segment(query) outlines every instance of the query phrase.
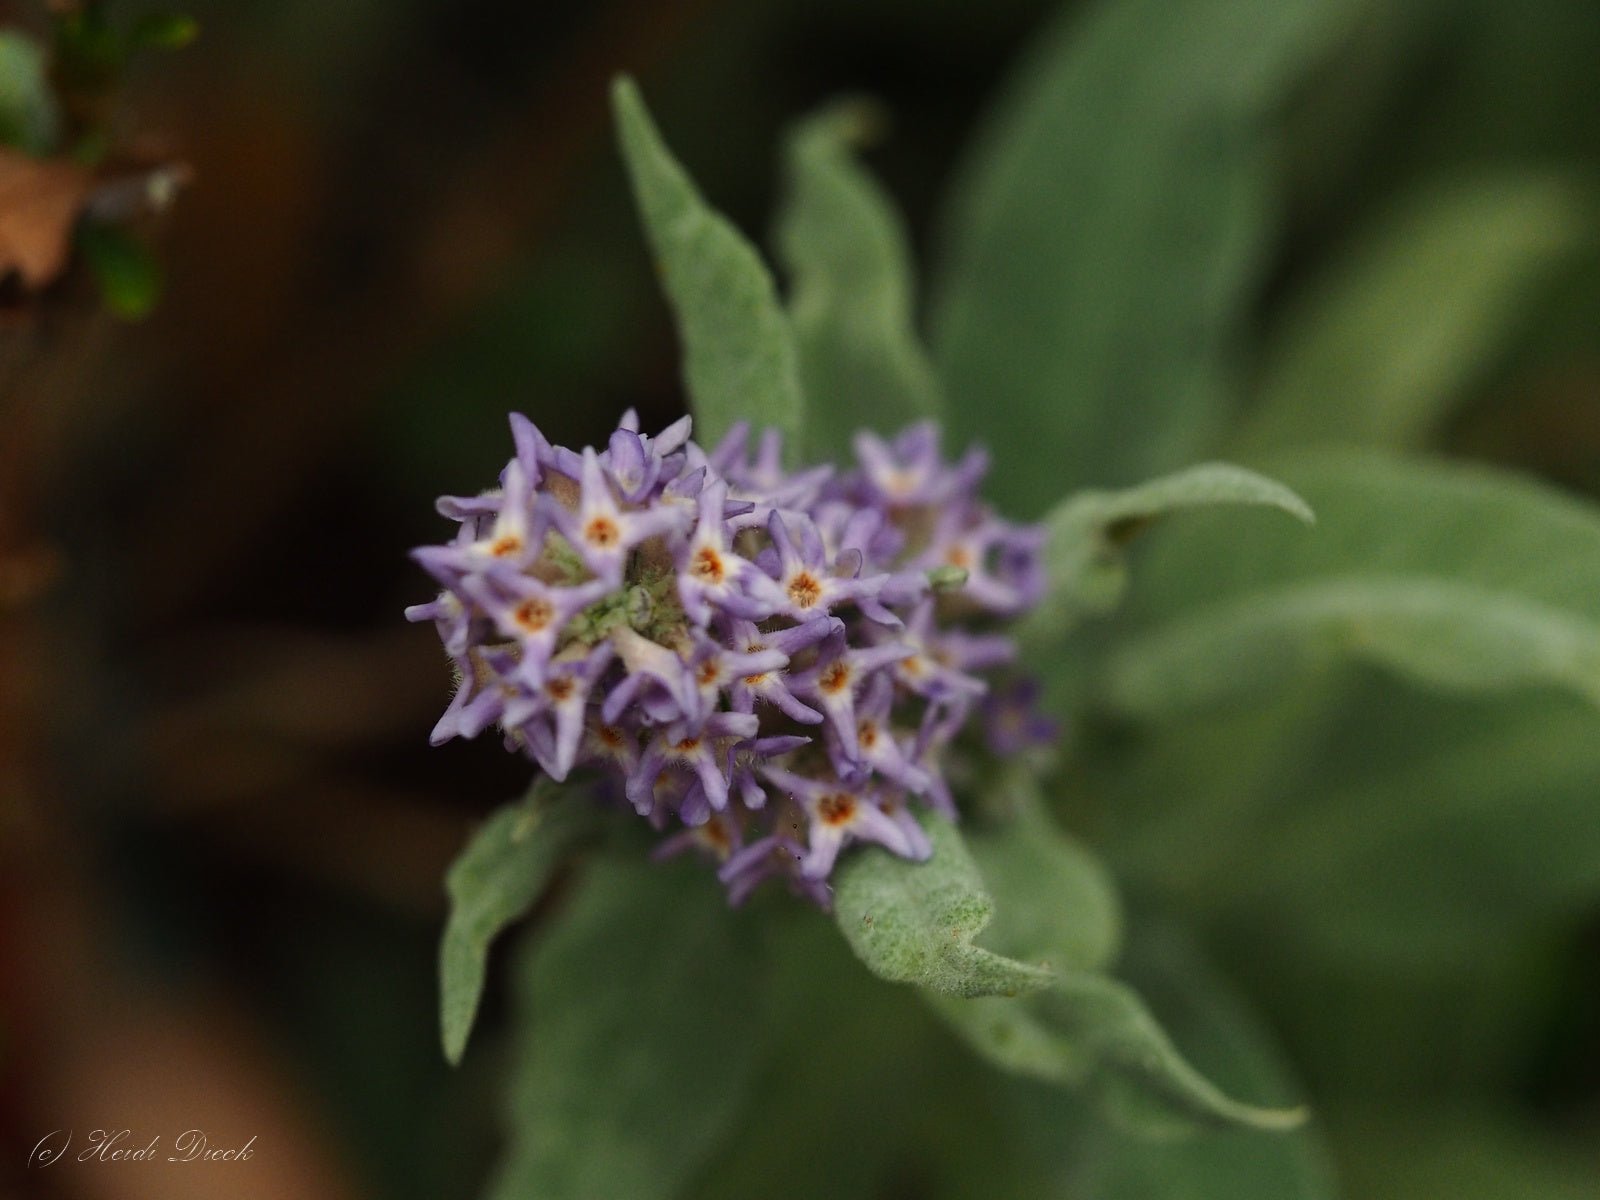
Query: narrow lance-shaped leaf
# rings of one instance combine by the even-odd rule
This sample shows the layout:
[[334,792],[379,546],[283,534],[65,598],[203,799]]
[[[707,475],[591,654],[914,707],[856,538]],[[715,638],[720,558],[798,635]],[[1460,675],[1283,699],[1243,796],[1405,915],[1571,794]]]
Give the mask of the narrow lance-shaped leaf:
[[1267,117],[1307,62],[1345,29],[1360,0],[1132,0],[1071,8],[1025,65],[962,174],[948,221],[948,270],[935,296],[933,346],[958,436],[984,439],[1009,466],[991,482],[998,500],[1023,517],[1041,513],[1071,486],[1122,486],[1197,458],[1220,430],[1238,392],[1227,357],[1242,324],[1276,219],[1270,195],[1271,159]]
[[974,945],[973,938],[989,924],[995,906],[957,829],[947,820],[934,819],[928,828],[934,855],[924,863],[910,862],[873,847],[854,854],[835,872],[834,915],[849,944],[869,970],[888,981],[920,985],[936,992],[963,997],[1008,995],[1045,986],[1051,979],[1049,969],[1011,959]]
[[972,833],[968,840],[970,852],[995,900],[995,914],[984,940],[1001,953],[1021,957],[1040,955],[1048,966],[1087,970],[1106,970],[1116,958],[1122,938],[1122,910],[1110,875],[1089,850],[1061,830],[1048,814],[1033,770],[1021,766],[1004,769],[984,796],[986,807],[1007,814],[1004,822]]
[[800,365],[807,400],[806,443],[810,457],[832,459],[849,450],[852,431],[867,427],[885,433],[922,418],[938,417],[941,407],[938,385],[915,329],[913,269],[903,224],[889,197],[853,156],[853,148],[869,140],[884,117],[871,103],[842,102],[802,122],[789,140],[785,159],[789,196],[781,214],[777,242],[791,281],[789,311],[800,353]]
[[[1249,1130],[1217,1131],[1206,1137],[1159,1144],[1119,1135],[1118,1131],[1102,1126],[1085,1131],[1070,1156],[1071,1195],[1092,1196],[1100,1200],[1137,1200],[1181,1196],[1189,1200],[1332,1200],[1339,1194],[1327,1152],[1315,1127],[1307,1126],[1276,1137],[1262,1137]],[[1282,1054],[1251,1011],[1187,939],[1174,929],[1159,929],[1134,938],[1129,946],[1128,973],[1166,1027],[1204,1073],[1232,1090],[1255,1095],[1292,1096],[1299,1090],[1291,1078]]]
[[445,1055],[451,1063],[459,1062],[479,1006],[485,982],[489,946],[501,931],[524,916],[543,891],[560,862],[592,827],[591,808],[578,797],[557,794],[558,788],[540,787],[526,800],[504,806],[490,817],[450,868],[445,881],[451,907],[440,948],[441,1032]]
[[1047,989],[1019,998],[990,997],[966,999],[930,994],[926,999],[977,1053],[1007,1071],[1062,1085],[1094,1088],[1112,1113],[1135,1131],[1165,1136],[1205,1125],[1240,1126],[1269,1130],[1291,1129],[1305,1120],[1304,1110],[1261,1107],[1234,1100],[1211,1083],[1184,1059],[1131,988],[1105,975],[1082,970],[1061,970]]
[[1460,182],[1416,196],[1377,227],[1358,236],[1349,252],[1288,305],[1282,329],[1268,353],[1255,410],[1236,443],[1239,453],[1253,455],[1326,443],[1401,447],[1416,445],[1428,436],[1515,331],[1536,291],[1590,237],[1585,196],[1565,178],[1522,173]]
[[804,407],[794,338],[768,269],[746,238],[724,217],[708,205],[660,137],[633,82],[624,78],[615,83],[613,100],[620,141],[636,201],[682,341],[685,380],[701,443],[713,445],[736,420],[747,419],[756,427],[772,426],[784,431],[791,446],[800,433]]
[[589,868],[570,907],[526,953],[519,968],[518,1029],[506,1121],[511,1145],[488,1193],[492,1200],[593,1200],[600,1197],[659,1200],[678,1197],[725,1136],[742,1107],[757,1059],[765,973],[749,926],[731,917],[719,887],[687,863],[654,868],[631,861],[599,861]]
[[1592,508],[1515,477],[1487,470],[1331,455],[1280,470],[1320,514],[1318,536],[1293,540],[1267,528],[1245,545],[1218,537],[1170,538],[1170,553],[1152,555],[1148,605],[1172,616],[1147,628],[1112,654],[1105,676],[1107,698],[1125,710],[1149,714],[1185,709],[1277,685],[1332,658],[1352,657],[1386,666],[1432,686],[1459,691],[1502,690],[1540,685],[1565,689],[1600,705],[1600,517]]
[[[988,925],[995,905],[954,826],[939,819],[929,827],[935,850],[929,862],[913,864],[873,849],[856,855],[836,875],[835,915],[849,943],[868,968],[885,979],[920,985],[928,1002],[981,1056],[1008,1071],[1070,1086],[1099,1085],[1107,1090],[1109,1103],[1141,1129],[1165,1131],[1199,1122],[1283,1129],[1301,1121],[1302,1113],[1257,1108],[1234,1101],[1210,1084],[1181,1058],[1133,992],[1102,974],[1065,965],[1035,966],[975,945],[972,939]],[[1049,919],[1035,931],[1030,953],[1099,955],[1104,950],[1064,943],[1058,923]],[[1057,882],[1037,873],[1006,881],[1009,888],[1055,889]],[[1000,930],[1017,943],[1026,943],[1030,931],[1015,924]],[[1029,902],[1016,907],[1040,914],[1048,905]]]
[[1043,647],[1065,635],[1081,617],[1109,612],[1121,601],[1128,580],[1124,549],[1131,540],[1164,515],[1187,509],[1220,505],[1268,506],[1280,509],[1306,523],[1314,521],[1311,509],[1292,490],[1262,475],[1232,465],[1213,463],[1200,465],[1118,492],[1081,492],[1062,501],[1044,518],[1049,537],[1045,553],[1050,590],[1018,631],[1026,645]]

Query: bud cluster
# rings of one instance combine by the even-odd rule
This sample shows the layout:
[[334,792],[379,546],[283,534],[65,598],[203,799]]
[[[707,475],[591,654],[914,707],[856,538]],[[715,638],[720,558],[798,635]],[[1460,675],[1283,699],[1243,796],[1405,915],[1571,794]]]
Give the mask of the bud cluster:
[[[1012,661],[1016,646],[992,627],[1035,604],[1042,591],[1041,528],[1002,521],[975,497],[988,460],[980,450],[947,464],[933,423],[915,425],[888,442],[866,432],[855,437],[855,468],[784,469],[780,434],[768,429],[755,445],[741,423],[709,454],[691,441],[688,417],[649,438],[629,412],[602,451],[553,447],[526,417],[510,417],[516,452],[494,490],[472,498],[442,497],[438,510],[460,526],[450,544],[419,549],[413,555],[444,589],[433,602],[406,610],[410,620],[433,620],[458,674],[458,687],[432,738],[473,737],[493,725],[556,781],[590,766],[658,830],[678,826],[659,852],[696,848],[713,857],[735,903],[773,875],[826,908],[829,875],[842,846],[869,840],[911,860],[931,852],[911,802],[955,816],[943,760],[989,689],[983,675]],[[988,721],[1007,751],[1051,732],[1031,711],[1017,714],[1015,693]]]

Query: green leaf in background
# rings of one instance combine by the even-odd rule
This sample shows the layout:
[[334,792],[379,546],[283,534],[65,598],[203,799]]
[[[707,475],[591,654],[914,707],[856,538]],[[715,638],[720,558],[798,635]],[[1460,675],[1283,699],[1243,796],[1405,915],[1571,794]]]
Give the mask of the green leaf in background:
[[1600,1192],[1600,1167],[1596,1166],[1592,1140],[1564,1139],[1514,1113],[1460,1104],[1419,1113],[1411,1106],[1370,1109],[1348,1119],[1336,1130],[1351,1196],[1364,1200],[1590,1200]]
[[1148,715],[1187,710],[1278,686],[1327,662],[1348,658],[1377,663],[1437,687],[1461,692],[1555,686],[1600,704],[1600,514],[1547,488],[1493,470],[1332,455],[1284,466],[1278,471],[1320,515],[1316,536],[1293,537],[1266,527],[1245,546],[1211,526],[1192,538],[1167,538],[1168,555],[1152,555],[1149,606],[1170,618],[1126,641],[1110,656],[1105,675],[1107,699],[1126,712]]
[[1048,815],[1031,770],[1007,768],[985,799],[1010,815],[996,827],[975,831],[968,839],[969,850],[995,900],[995,913],[984,939],[1000,953],[1019,957],[1038,955],[1050,966],[1094,971],[1107,968],[1117,956],[1123,930],[1120,904],[1111,878],[1092,853],[1062,831]]
[[1133,1132],[1157,1138],[1185,1134],[1206,1126],[1230,1126],[1276,1131],[1291,1129],[1305,1121],[1304,1110],[1261,1107],[1232,1099],[1204,1077],[1182,1057],[1136,994],[1119,981],[1088,971],[1058,970],[1050,988],[1020,998],[988,997],[974,999],[928,994],[928,1002],[977,1053],[1007,1071],[1071,1087],[1091,1086],[1112,1115]]
[[1014,997],[946,989],[924,992],[933,1009],[983,1058],[1011,1073],[1070,1087],[1093,1086],[1113,1114],[1138,1133],[1160,1135],[1191,1131],[1198,1125],[1233,1125],[1273,1130],[1293,1127],[1304,1118],[1300,1111],[1267,1109],[1240,1103],[1225,1095],[1184,1060],[1132,989],[1098,972],[1110,962],[1120,941],[1121,918],[1110,880],[1092,857],[1055,828],[1045,814],[1033,781],[1019,770],[1001,777],[996,807],[1009,806],[1015,815],[1011,829],[977,836],[975,856],[990,870],[996,918],[987,938],[1003,953],[1049,962],[1050,987]]
[[0,30],[0,144],[37,156],[47,154],[53,149],[58,133],[60,118],[48,78],[46,51],[37,41],[13,30]]
[[506,1123],[511,1146],[488,1194],[496,1200],[595,1200],[599,1197],[650,1200],[679,1196],[740,1113],[758,1057],[765,972],[749,926],[729,912],[721,889],[702,869],[686,863],[654,868],[630,859],[596,861],[586,872],[570,908],[526,948],[519,969],[519,1031]]
[[913,271],[904,226],[890,199],[854,158],[853,149],[871,140],[885,116],[866,101],[842,102],[801,123],[788,140],[786,159],[789,198],[781,214],[776,240],[791,281],[789,311],[798,348],[807,403],[806,444],[808,458],[833,460],[849,452],[852,432],[866,428],[889,433],[916,420],[939,416],[942,407],[937,382],[915,330]]
[[700,442],[713,446],[735,421],[746,418],[755,427],[772,426],[784,431],[791,453],[800,434],[804,404],[794,337],[769,272],[756,250],[728,220],[709,206],[661,139],[632,80],[618,79],[612,92],[620,142],[636,201],[683,344],[684,376]]
[[1272,815],[1218,874],[1241,905],[1270,906],[1275,923],[1344,962],[1360,961],[1391,972],[1450,968],[1478,973],[1488,946],[1508,946],[1537,923],[1579,920],[1600,891],[1600,719],[1589,706],[1567,696],[1545,695],[1514,702],[1484,697],[1439,698],[1370,681],[1354,694],[1339,728],[1321,744],[1304,747],[1300,775],[1288,783],[1296,802]]
[[128,320],[139,320],[152,310],[161,293],[164,283],[160,266],[150,249],[126,230],[118,226],[85,221],[79,228],[76,237],[77,244],[99,288],[104,303],[116,315]]
[[985,1114],[973,1111],[967,1084],[974,1073],[993,1074],[957,1048],[931,1013],[904,991],[864,972],[829,921],[819,912],[799,911],[785,895],[759,915],[774,963],[762,1029],[763,1059],[760,1075],[723,1147],[682,1195],[683,1200],[877,1200],[891,1190],[886,1184],[912,1169],[930,1170],[928,1149],[953,1142],[949,1130],[960,1130],[953,1157],[979,1139],[999,1138]]
[[1226,364],[1276,220],[1269,197],[1270,147],[1266,118],[1302,70],[1347,24],[1356,0],[1131,0],[1070,10],[1024,66],[963,172],[947,223],[949,266],[935,297],[934,346],[957,435],[987,441],[1007,467],[990,481],[998,501],[1023,516],[1035,516],[1071,487],[1126,485],[1194,459],[1218,432],[1236,393]]
[[[987,927],[996,906],[954,826],[938,819],[929,827],[936,851],[928,863],[910,863],[874,849],[854,856],[836,875],[835,916],[851,947],[873,973],[891,981],[917,984],[937,1013],[985,1059],[1007,1071],[1067,1086],[1097,1085],[1110,1107],[1140,1131],[1165,1134],[1209,1123],[1282,1130],[1301,1122],[1303,1113],[1243,1105],[1220,1092],[1183,1060],[1134,993],[1111,978],[1072,965],[1108,958],[1115,935],[1114,900],[1093,861],[1059,836],[1029,852],[1004,839],[990,851],[996,864],[1021,868],[1001,882],[1017,912],[996,930],[1029,959],[1054,956],[1049,967],[1034,966],[975,945],[972,939]],[[1023,819],[1043,823],[1042,813]]]
[[1043,648],[1060,639],[1083,617],[1108,612],[1122,600],[1127,580],[1125,545],[1163,515],[1186,509],[1219,505],[1251,505],[1275,507],[1309,524],[1315,520],[1311,511],[1293,491],[1259,474],[1228,464],[1214,463],[1200,465],[1118,492],[1091,491],[1075,494],[1057,504],[1045,518],[1049,539],[1044,553],[1050,589],[1017,631],[1024,645]]
[[1591,201],[1569,179],[1523,173],[1459,181],[1409,197],[1403,206],[1354,238],[1350,250],[1293,300],[1269,349],[1255,409],[1236,443],[1238,453],[1251,455],[1324,443],[1413,446],[1427,438],[1524,321],[1540,287],[1592,237]]
[[854,854],[834,873],[834,913],[848,943],[871,972],[891,982],[916,984],[936,992],[963,997],[1010,995],[1047,985],[1051,977],[1049,969],[1008,958],[974,944],[973,938],[989,924],[995,907],[959,831],[947,819],[933,818],[927,827],[935,852],[926,863],[910,862],[873,847]]
[[[1110,1200],[1332,1200],[1339,1194],[1320,1132],[1310,1126],[1267,1138],[1246,1130],[1217,1130],[1166,1145],[1128,1137],[1103,1126],[1077,1140],[1068,1168],[1073,1186],[1065,1194]],[[1291,1081],[1282,1055],[1250,1010],[1187,939],[1174,930],[1162,930],[1133,939],[1126,969],[1175,1039],[1206,1074],[1234,1092],[1282,1097],[1292,1096],[1300,1089]]]
[[526,800],[504,806],[491,816],[452,865],[445,879],[451,909],[440,947],[441,1033],[445,1057],[452,1063],[459,1062],[477,1012],[484,987],[489,946],[504,929],[526,915],[545,888],[558,865],[593,827],[592,806],[550,785],[537,788]]

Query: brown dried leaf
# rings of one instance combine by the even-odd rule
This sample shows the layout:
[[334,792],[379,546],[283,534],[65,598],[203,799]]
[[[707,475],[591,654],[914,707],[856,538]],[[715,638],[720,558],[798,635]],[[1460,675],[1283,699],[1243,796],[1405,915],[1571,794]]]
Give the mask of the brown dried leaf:
[[0,148],[0,280],[15,272],[27,290],[39,290],[60,275],[68,259],[73,226],[91,186],[93,176],[84,168],[61,159],[34,159],[13,150]]

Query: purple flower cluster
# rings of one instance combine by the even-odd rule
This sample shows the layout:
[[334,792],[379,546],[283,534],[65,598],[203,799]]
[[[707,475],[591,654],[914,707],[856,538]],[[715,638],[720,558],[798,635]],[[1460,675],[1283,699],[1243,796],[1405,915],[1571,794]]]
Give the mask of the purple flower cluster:
[[555,780],[593,766],[657,829],[680,826],[658,852],[697,848],[713,856],[735,903],[773,875],[827,907],[827,878],[843,845],[870,840],[909,860],[927,857],[930,842],[908,805],[912,800],[954,817],[943,757],[989,689],[982,674],[1012,661],[1015,645],[991,627],[1035,604],[1042,591],[1041,528],[1003,522],[975,497],[988,460],[976,449],[952,465],[941,457],[936,426],[916,424],[889,442],[864,432],[855,439],[856,468],[784,469],[780,434],[768,429],[755,446],[741,423],[709,455],[691,440],[688,417],[649,438],[630,411],[601,452],[553,447],[526,417],[510,417],[516,451],[494,492],[439,500],[439,511],[460,525],[453,541],[413,552],[443,589],[435,601],[407,609],[408,619],[434,621],[459,678],[455,696],[433,732],[433,742],[476,735],[493,725]]

